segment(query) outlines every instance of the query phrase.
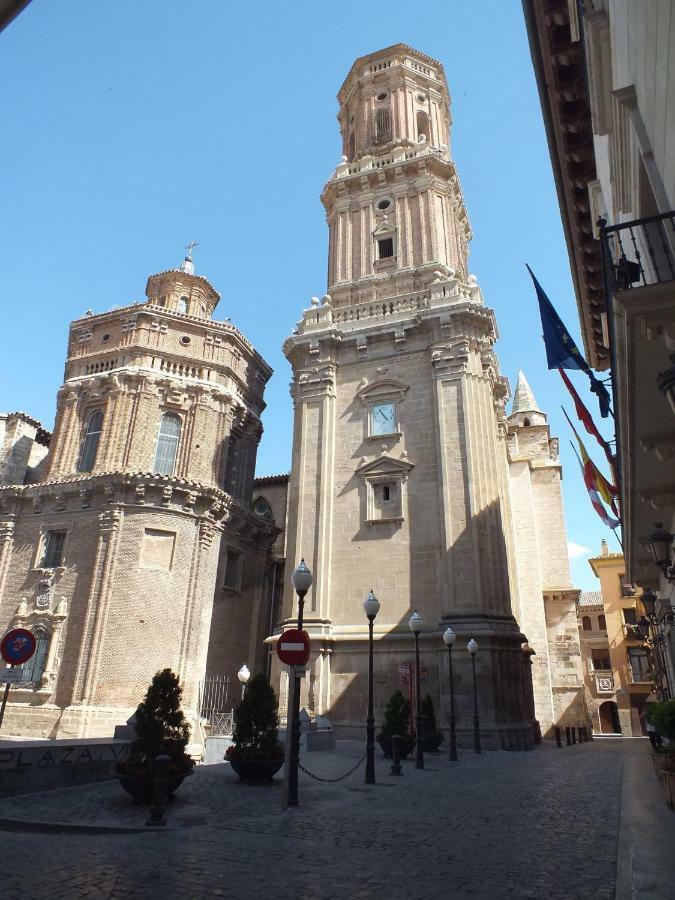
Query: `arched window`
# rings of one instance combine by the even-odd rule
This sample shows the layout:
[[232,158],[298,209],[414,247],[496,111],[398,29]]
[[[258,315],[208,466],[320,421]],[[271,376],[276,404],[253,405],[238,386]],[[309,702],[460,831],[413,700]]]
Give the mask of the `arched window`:
[[91,472],[95,463],[102,428],[103,416],[103,411],[99,409],[91,413],[88,420],[85,435],[82,444],[77,467],[78,472]]
[[160,474],[173,475],[175,463],[181,428],[181,420],[176,414],[168,413],[162,417],[160,426],[153,471]]
[[385,107],[376,110],[375,117],[376,133],[376,137],[379,142],[384,142],[391,139],[391,117],[389,109]]
[[185,295],[179,298],[178,304],[177,311],[182,314],[187,314],[188,303],[188,299]]
[[418,139],[423,136],[428,143],[431,137],[430,132],[430,125],[429,118],[425,112],[419,111],[416,117]]
[[36,649],[34,654],[28,662],[23,665],[20,681],[24,684],[32,684],[36,687],[39,687],[46,663],[50,637],[49,631],[43,626],[38,626],[33,629],[36,640]]
[[604,614],[600,614],[598,617],[598,626],[599,630],[607,630],[606,622],[606,618]]
[[592,625],[591,620],[589,616],[584,616],[582,619],[582,629],[585,631],[592,631]]

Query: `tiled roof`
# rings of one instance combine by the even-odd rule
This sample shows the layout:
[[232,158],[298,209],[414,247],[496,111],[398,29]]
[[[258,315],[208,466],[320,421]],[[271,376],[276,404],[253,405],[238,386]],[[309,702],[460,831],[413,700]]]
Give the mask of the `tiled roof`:
[[588,607],[603,606],[603,602],[602,593],[599,591],[591,591],[587,592],[582,592],[577,603],[579,607]]
[[268,484],[279,484],[287,482],[290,478],[290,473],[283,474],[263,476],[254,478],[254,485],[258,486]]

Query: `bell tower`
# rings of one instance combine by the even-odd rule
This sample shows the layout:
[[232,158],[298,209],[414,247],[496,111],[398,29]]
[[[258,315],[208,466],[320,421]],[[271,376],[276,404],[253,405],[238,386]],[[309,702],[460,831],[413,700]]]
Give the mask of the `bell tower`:
[[[472,636],[478,641],[479,692],[485,745],[512,749],[532,746],[529,674],[520,645],[525,640],[513,616],[505,405],[509,391],[492,348],[498,334],[493,311],[485,306],[476,278],[467,272],[467,254],[471,232],[449,143],[450,99],[442,64],[401,43],[356,60],[337,96],[344,155],[322,192],[329,233],[328,291],[321,301],[314,297],[283,349],[293,368],[294,444],[289,497],[287,558],[293,568],[303,556],[315,575],[305,607],[305,623],[313,637],[314,656],[302,701],[314,712],[328,715],[344,735],[360,733],[367,688],[367,624],[360,605],[372,587],[382,606],[375,623],[376,677],[381,706],[399,685],[399,673],[415,658],[408,618],[417,607],[425,622],[422,644],[427,680],[424,688],[447,713],[447,654],[439,632],[450,624],[465,645]],[[456,683],[462,713],[461,736],[471,741],[471,657],[457,653]],[[280,628],[290,624],[296,611],[291,589],[285,594]]]
[[453,272],[466,281],[468,245],[471,233],[459,182],[449,149],[450,99],[442,65],[402,44],[356,61],[338,95],[340,124],[344,156],[322,194],[329,228],[329,292],[336,306],[417,290]]

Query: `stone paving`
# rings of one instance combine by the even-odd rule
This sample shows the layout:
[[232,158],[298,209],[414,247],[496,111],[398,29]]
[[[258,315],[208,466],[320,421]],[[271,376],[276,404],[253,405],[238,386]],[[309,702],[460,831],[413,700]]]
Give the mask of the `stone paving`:
[[[450,764],[443,753],[426,757],[427,767],[421,772],[407,761],[402,778],[391,778],[387,761],[377,759],[377,786],[363,785],[363,766],[339,785],[318,783],[301,774],[299,809],[280,811],[280,786],[249,786],[238,783],[228,765],[202,767],[185,783],[169,811],[170,829],[138,833],[3,832],[3,900],[94,898],[295,898],[299,900],[329,900],[333,898],[565,898],[615,898],[623,771],[635,753],[649,762],[645,777],[653,778],[646,742],[616,740],[558,749],[548,745],[531,753],[462,753],[459,763]],[[84,825],[142,827],[148,811],[122,796],[116,783],[109,782],[0,800],[0,818],[4,823],[17,818]],[[305,754],[301,762],[311,770],[331,778],[350,767],[363,753],[362,745],[340,741],[338,752]]]

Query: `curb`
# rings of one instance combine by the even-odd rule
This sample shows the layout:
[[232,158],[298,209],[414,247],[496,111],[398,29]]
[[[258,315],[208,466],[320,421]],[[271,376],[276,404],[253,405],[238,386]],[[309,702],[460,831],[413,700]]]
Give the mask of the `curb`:
[[74,823],[42,821],[0,817],[0,831],[19,832],[64,833],[91,834],[124,834],[174,831],[175,827],[170,825],[166,826],[132,826],[110,825],[94,825]]

